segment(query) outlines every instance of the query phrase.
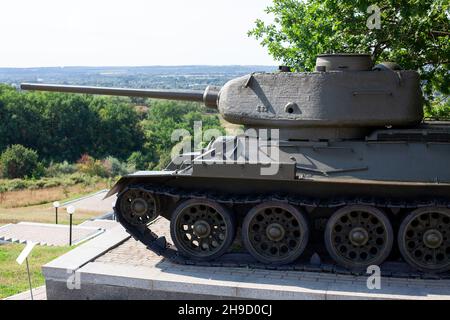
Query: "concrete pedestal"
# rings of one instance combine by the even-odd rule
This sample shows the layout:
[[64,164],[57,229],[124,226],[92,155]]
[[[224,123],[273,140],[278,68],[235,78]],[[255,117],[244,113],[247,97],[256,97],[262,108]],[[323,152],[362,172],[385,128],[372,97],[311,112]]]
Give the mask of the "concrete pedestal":
[[[367,285],[367,277],[294,271],[279,271],[216,267],[205,267],[177,265],[165,260],[148,250],[141,244],[132,239],[121,226],[117,226],[96,238],[53,261],[43,267],[46,283],[47,299],[202,299],[315,299],[319,300],[330,299],[450,299],[450,281],[382,278],[380,290],[368,290]],[[160,234],[168,234],[168,222],[160,220],[151,228]]]

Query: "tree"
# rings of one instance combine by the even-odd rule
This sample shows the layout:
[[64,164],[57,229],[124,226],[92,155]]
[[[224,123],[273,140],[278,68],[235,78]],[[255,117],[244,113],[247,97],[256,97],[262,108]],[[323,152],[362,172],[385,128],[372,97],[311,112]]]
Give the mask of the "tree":
[[0,167],[2,172],[2,176],[8,178],[16,178],[31,177],[35,171],[39,168],[38,155],[34,150],[25,147],[21,145],[12,145],[3,152],[0,157]]
[[99,122],[97,114],[89,108],[92,97],[86,96],[36,92],[21,93],[13,88],[0,87],[0,102],[4,105],[3,110],[0,114],[2,126],[3,135],[0,142],[4,149],[7,145],[20,144],[36,150],[43,159],[61,161],[65,160],[74,161],[87,151],[93,149],[93,129],[97,127]]
[[134,151],[127,160],[127,164],[134,169],[139,171],[146,170],[149,168],[149,164],[147,159],[143,154],[141,151]]
[[[7,136],[6,138],[7,133],[7,129],[5,126],[1,125],[0,126],[0,150],[3,150],[7,145]],[[4,106],[3,102],[0,99],[0,123],[6,123],[7,114],[6,109]]]
[[143,144],[143,134],[141,129],[139,115],[135,108],[131,106],[129,102],[122,99],[101,97],[95,97],[91,104],[91,108],[98,116],[98,122],[96,126],[95,143],[92,155],[98,158],[102,158],[110,155],[118,158],[121,160],[126,160],[132,152],[140,150]]
[[172,101],[157,101],[151,100],[149,103],[150,107],[147,119],[142,122],[146,143],[144,144],[143,153],[145,158],[150,165],[160,164],[155,168],[159,169],[164,168],[170,161],[170,151],[179,141],[172,141],[172,134],[175,129],[185,129],[192,137],[194,134],[194,122],[198,121],[202,123],[202,130],[215,129],[221,130],[220,122],[217,114],[208,114],[205,109],[197,103],[191,103]]
[[[273,4],[265,11],[275,17],[273,23],[267,23],[259,19],[249,34],[259,40],[274,58],[298,71],[313,71],[317,54],[325,53],[370,53],[375,63],[383,61],[395,61],[406,69],[417,70],[421,76],[428,111],[434,116],[437,109],[431,107],[438,105],[439,115],[450,116],[450,106],[448,102],[450,87],[450,32],[449,28],[450,10],[448,0],[380,0],[375,2],[370,0],[273,0]],[[367,9],[376,2],[381,14],[381,29],[368,29],[367,22],[372,13]]]
[[20,92],[10,86],[0,85],[0,153],[9,145],[20,144],[36,150],[45,162],[66,160],[72,162],[80,158],[83,154],[88,153],[97,158],[104,158],[110,155],[123,160],[127,159],[133,151],[140,150],[143,144],[143,134],[141,130],[139,114],[127,99],[119,99],[108,97],[95,97],[90,95],[32,92]]
[[107,177],[108,173],[106,169],[103,165],[101,160],[95,159],[89,155],[85,154],[78,160],[77,165],[79,171],[88,175],[93,176]]
[[95,130],[98,126],[99,121],[98,116],[90,107],[92,96],[82,95],[47,93],[33,92],[28,94],[28,98],[35,102],[38,99],[45,99],[39,112],[42,116],[40,135],[37,149],[43,158],[58,161],[75,161],[83,154],[89,152],[94,149]]
[[46,102],[42,99],[35,99],[33,102],[28,95],[19,94],[14,88],[5,86],[0,86],[0,99],[3,105],[3,109],[1,117],[2,136],[1,140],[4,148],[8,145],[19,144],[29,147],[35,150],[39,150],[39,143],[42,141],[41,136],[44,130],[41,125],[43,120],[41,111],[42,107]]

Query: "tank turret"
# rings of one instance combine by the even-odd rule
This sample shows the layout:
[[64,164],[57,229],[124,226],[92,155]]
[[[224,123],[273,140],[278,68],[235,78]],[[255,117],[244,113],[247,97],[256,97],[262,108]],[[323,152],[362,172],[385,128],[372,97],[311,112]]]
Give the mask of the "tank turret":
[[221,88],[209,87],[204,91],[185,91],[122,89],[33,84],[22,84],[21,89],[142,97],[203,102],[208,107],[217,108],[224,119],[232,123],[243,125],[247,128],[280,128],[280,137],[287,139],[348,139],[361,138],[368,134],[371,129],[378,127],[415,125],[421,122],[423,117],[423,108],[418,72],[377,68],[373,70],[370,55],[322,55],[317,58],[316,72],[304,73],[281,72],[277,73],[255,73],[231,80]]
[[416,71],[372,70],[370,56],[364,55],[322,55],[317,58],[316,72],[308,73],[292,73],[288,72],[272,73],[258,73],[232,80],[221,89],[218,107],[219,111],[227,121],[249,127],[280,128],[281,137],[291,139],[306,139],[315,137],[320,139],[361,138],[367,133],[367,129],[388,126],[405,126],[418,124],[423,118],[422,101],[419,78]]

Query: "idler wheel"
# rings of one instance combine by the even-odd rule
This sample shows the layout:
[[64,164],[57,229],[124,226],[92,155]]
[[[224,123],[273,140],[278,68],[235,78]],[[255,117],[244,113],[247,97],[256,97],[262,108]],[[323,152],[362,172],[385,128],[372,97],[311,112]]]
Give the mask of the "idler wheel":
[[224,254],[233,242],[235,235],[235,223],[234,214],[227,208],[213,201],[193,199],[181,203],[175,210],[172,216],[170,226],[171,236],[174,243],[180,253],[185,256],[192,259],[202,261],[212,260]]
[[262,263],[280,265],[292,262],[298,258],[303,252],[307,244],[309,236],[309,230],[307,222],[303,214],[297,209],[289,204],[274,202],[267,202],[256,206],[249,211],[244,220],[242,228],[242,237],[244,245],[251,255]]
[[368,206],[347,206],[336,211],[328,221],[325,232],[325,245],[331,257],[340,265],[349,269],[357,270],[366,268],[371,265],[380,265],[387,258],[391,251],[394,237],[392,227],[388,219],[384,213],[376,208]]
[[420,208],[410,213],[402,222],[399,231],[398,238],[399,248],[403,257],[410,265],[419,270],[426,272],[444,272],[450,270],[450,209],[428,207],[430,208]]
[[120,210],[119,212],[124,219],[129,223],[133,225],[145,225],[151,222],[157,218],[159,213],[159,208],[158,199],[151,193],[141,189],[129,189],[119,196],[118,201],[118,205],[115,207]]

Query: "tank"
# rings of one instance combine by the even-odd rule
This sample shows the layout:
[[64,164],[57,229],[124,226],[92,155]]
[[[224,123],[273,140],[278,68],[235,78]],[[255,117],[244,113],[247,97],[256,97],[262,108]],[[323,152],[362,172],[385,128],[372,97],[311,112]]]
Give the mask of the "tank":
[[[365,271],[369,266],[376,265],[386,268],[392,261],[400,264],[402,272],[435,273],[449,273],[450,266],[450,122],[424,121],[419,76],[416,71],[402,70],[392,62],[373,66],[369,54],[319,55],[315,72],[305,73],[284,72],[255,73],[229,81],[221,88],[209,87],[204,91],[171,91],[101,88],[32,84],[23,84],[21,89],[132,96],[204,102],[208,108],[215,108],[226,121],[243,126],[243,134],[215,138],[202,151],[179,154],[164,171],[137,172],[121,178],[106,196],[118,195],[115,210],[118,221],[138,240],[157,253],[175,262],[191,264],[288,268],[307,266],[321,267],[329,272],[338,270]],[[159,216],[169,220],[172,244],[151,232],[152,224]]]

